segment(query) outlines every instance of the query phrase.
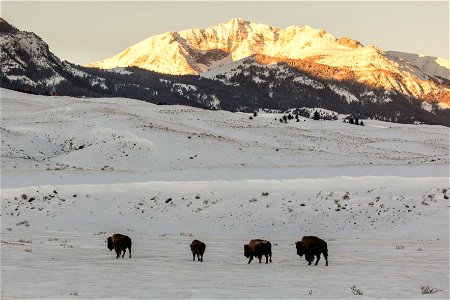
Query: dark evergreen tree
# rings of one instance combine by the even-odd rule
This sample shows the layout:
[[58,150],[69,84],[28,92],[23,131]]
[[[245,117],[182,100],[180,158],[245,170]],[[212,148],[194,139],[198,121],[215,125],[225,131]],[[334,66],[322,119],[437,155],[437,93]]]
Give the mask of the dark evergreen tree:
[[318,111],[315,111],[314,114],[313,119],[316,120],[320,120],[320,115]]

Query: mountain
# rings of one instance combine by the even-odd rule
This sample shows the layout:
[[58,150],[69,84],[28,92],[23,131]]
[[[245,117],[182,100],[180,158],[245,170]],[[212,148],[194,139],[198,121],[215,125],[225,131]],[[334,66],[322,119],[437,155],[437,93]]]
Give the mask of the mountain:
[[[324,111],[401,123],[423,123],[450,126],[449,91],[448,76],[444,78],[446,68],[436,63],[444,64],[445,61],[406,53],[384,52],[374,47],[365,47],[356,41],[346,38],[336,39],[324,31],[305,26],[301,28],[291,27],[283,31],[266,25],[257,25],[237,19],[205,30],[195,29],[150,38],[148,42],[124,52],[123,57],[143,54],[142,58],[134,61],[145,63],[150,56],[154,57],[152,65],[162,67],[156,71],[146,70],[144,65],[118,67],[113,64],[111,69],[77,65],[61,60],[51,52],[48,45],[34,33],[21,31],[0,19],[0,43],[2,64],[0,75],[0,85],[4,88],[38,94],[83,97],[117,97],[132,98],[158,104],[180,104],[209,109],[250,112],[264,109],[310,115],[311,109],[320,108]],[[190,74],[179,75],[180,65],[190,70]],[[422,96],[413,94],[414,87]],[[295,47],[303,42],[304,48]],[[366,61],[372,62],[361,68]],[[164,43],[165,39],[173,42]]]
[[36,87],[42,84],[56,84],[65,78],[60,74],[66,71],[67,66],[49,51],[49,46],[33,33],[20,31],[16,28],[9,24],[4,19],[0,19],[0,28],[1,36],[0,43],[1,51],[0,56],[2,63],[1,68],[2,80],[17,81]]
[[328,80],[352,80],[376,88],[392,91],[421,99],[429,103],[437,102],[444,107],[450,107],[450,85],[449,76],[450,62],[444,59],[411,55],[398,52],[387,52],[373,46],[364,46],[358,41],[345,37],[339,39],[322,29],[315,29],[307,25],[300,27],[292,26],[284,29],[253,23],[238,18],[204,29],[197,28],[178,32],[170,32],[151,37],[128,48],[115,56],[90,64],[86,66],[106,69],[133,66],[161,73],[179,75],[208,73],[220,66],[254,56],[263,57],[266,62],[271,63],[288,62],[292,65],[315,76]]
[[90,95],[95,96],[94,90],[98,89],[103,90],[107,88],[105,84],[105,79],[92,76],[66,61],[62,61],[50,51],[49,47],[40,37],[33,33],[19,30],[7,22],[2,18],[0,18],[0,49],[1,69],[0,78],[2,87],[36,93],[51,94],[56,94],[56,87],[63,83],[72,82],[71,86],[78,86],[80,89],[80,84],[74,82],[78,79],[83,79],[87,80],[87,86],[84,87],[84,91]]

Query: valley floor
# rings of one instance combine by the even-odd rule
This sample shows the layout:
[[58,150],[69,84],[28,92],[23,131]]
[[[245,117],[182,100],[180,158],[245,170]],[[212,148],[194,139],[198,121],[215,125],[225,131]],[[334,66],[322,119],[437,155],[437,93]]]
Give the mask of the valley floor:
[[[249,266],[242,254],[242,236],[225,235],[202,236],[208,244],[203,263],[192,260],[188,252],[190,240],[188,236],[172,235],[163,236],[132,233],[135,243],[132,258],[115,259],[115,255],[107,250],[100,236],[84,232],[73,234],[65,232],[37,232],[31,244],[20,245],[2,244],[4,258],[2,298],[60,298],[93,298],[98,299],[115,298],[155,298],[159,299],[214,298],[242,299],[319,298],[354,298],[351,287],[355,286],[367,298],[448,298],[448,268],[441,263],[449,258],[443,249],[449,246],[446,241],[414,240],[358,239],[353,238],[329,240],[330,264],[326,268],[322,259],[317,266],[310,266],[296,255],[292,237],[273,237],[273,262],[268,264],[253,261]],[[421,295],[422,285],[442,289],[433,295]],[[404,249],[395,250],[400,244]]]
[[[77,296],[83,298],[353,298],[351,287],[355,285],[365,296],[373,298],[446,298],[448,294],[448,207],[447,192],[443,192],[446,182],[441,178],[358,177],[350,178],[213,182],[157,182],[110,185],[82,185],[46,186],[4,190],[2,197],[2,296],[6,298],[69,298]],[[318,266],[308,266],[305,260],[297,256],[294,243],[306,234],[318,235],[328,242],[329,266],[325,268],[323,256]],[[253,262],[249,266],[243,254],[243,244],[252,238],[265,238],[273,243],[273,262],[268,265]],[[107,250],[105,241],[114,231],[129,235],[133,239],[132,258],[115,259],[115,253]],[[208,244],[203,263],[192,260],[189,245],[194,237]],[[435,295],[421,295],[422,285],[440,289]],[[13,199],[24,194],[38,198],[32,202]]]
[[[448,128],[440,126],[405,125],[366,120],[364,128],[339,121],[320,122],[304,119],[298,123],[280,124],[275,115],[261,114],[251,121],[246,114],[206,111],[178,106],[157,106],[128,99],[85,99],[42,97],[2,90],[1,117],[2,148],[1,233],[1,297],[5,299],[162,298],[271,298],[354,298],[357,291],[370,298],[449,298],[449,223]],[[304,235],[317,235],[328,242],[329,266],[321,259],[318,266],[308,266],[305,260],[297,256],[294,243]],[[249,266],[243,254],[243,245],[253,238],[265,238],[273,244],[273,263],[266,265],[253,261]],[[133,239],[132,258],[117,259],[106,247],[106,238],[116,231],[128,235]],[[189,244],[196,237],[207,244],[203,263],[192,260]],[[434,288],[434,294],[422,294],[422,287]]]

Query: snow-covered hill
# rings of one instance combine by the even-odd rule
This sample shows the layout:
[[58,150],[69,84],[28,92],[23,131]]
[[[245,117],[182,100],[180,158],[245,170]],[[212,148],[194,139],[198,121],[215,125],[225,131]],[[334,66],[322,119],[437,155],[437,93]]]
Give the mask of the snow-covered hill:
[[[221,65],[257,55],[270,56],[273,62],[283,62],[287,59],[300,60],[294,65],[305,71],[305,65],[313,63],[313,70],[306,69],[314,75],[331,80],[354,80],[372,87],[395,91],[402,94],[419,98],[431,103],[433,99],[450,107],[449,73],[450,61],[440,58],[427,58],[426,62],[405,53],[393,52],[386,52],[374,46],[363,46],[358,41],[345,37],[339,39],[322,29],[316,29],[306,25],[299,27],[293,26],[282,29],[263,24],[256,24],[237,18],[215,25],[205,29],[191,29],[178,32],[170,32],[151,37],[133,46],[110,58],[89,64],[88,66],[104,69],[133,66],[158,72],[178,75],[189,74],[200,74]],[[440,86],[444,82],[448,87]]]
[[[406,167],[424,164],[440,168],[448,162],[448,129],[440,126],[410,126],[364,119],[365,127],[344,123],[342,119],[333,122],[319,121],[300,117],[285,124],[280,123],[279,119],[284,114],[260,113],[252,120],[248,118],[253,114],[234,113],[226,111],[211,111],[178,105],[172,106],[161,106],[124,98],[110,98],[86,99],[29,95],[2,89],[2,153],[4,159],[2,169],[14,171],[21,166],[18,162],[30,163],[29,167],[47,170],[46,174],[54,179],[52,170],[78,170],[71,175],[82,181],[84,170],[109,182],[103,169],[114,170],[114,179],[117,174],[123,181],[131,175],[153,180],[188,179],[207,180],[211,174],[223,174],[220,179],[236,178],[236,170],[241,178],[265,178],[265,170],[271,170],[276,165],[277,178],[297,178],[300,168],[310,167],[315,174],[325,167],[330,174],[358,172],[377,174],[377,166],[402,166]],[[5,186],[21,184],[13,181],[13,177],[6,177],[1,181]],[[30,180],[38,182],[44,177],[31,176]],[[275,175],[270,171],[270,179]]]
[[[316,121],[300,117],[298,122],[279,123],[280,114],[259,112],[256,117],[249,114],[205,110],[183,106],[159,106],[137,100],[114,98],[85,99],[37,96],[1,89],[2,188],[1,193],[2,298],[259,298],[351,298],[356,288],[369,298],[448,298],[449,193],[448,178],[448,128],[442,126],[404,125],[364,119],[365,127],[337,121]],[[320,236],[328,242],[330,266],[310,266],[296,255],[294,242],[309,234]],[[252,238],[266,238],[273,243],[273,262],[269,265],[254,263],[248,265],[243,253],[243,244]],[[126,234],[133,239],[132,258],[117,259],[106,247],[105,239],[116,231]],[[207,244],[203,263],[193,262],[188,245],[196,237]],[[436,288],[436,294],[423,295],[421,287]]]

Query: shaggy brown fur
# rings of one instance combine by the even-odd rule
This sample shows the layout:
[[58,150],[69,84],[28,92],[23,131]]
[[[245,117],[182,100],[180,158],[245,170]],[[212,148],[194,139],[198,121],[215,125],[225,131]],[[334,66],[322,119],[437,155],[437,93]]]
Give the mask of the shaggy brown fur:
[[195,257],[197,254],[198,261],[203,262],[203,255],[205,251],[206,245],[202,242],[198,240],[194,239],[196,240],[193,240],[190,246],[193,255],[193,259],[195,262]]
[[270,262],[272,262],[272,257],[271,244],[269,241],[258,239],[254,239],[249,242],[249,244],[245,244],[244,247],[244,256],[249,259],[248,264],[250,264],[254,256],[258,258],[259,259],[259,263],[261,263],[262,256],[266,256],[266,265],[268,262],[270,257]]
[[124,257],[127,247],[129,250],[129,258],[131,258],[131,244],[132,246],[131,238],[125,235],[119,234],[113,234],[113,236],[112,237],[108,237],[107,242],[107,246],[110,251],[115,250],[117,254],[117,258],[119,258],[122,252],[122,258]]
[[309,265],[311,265],[313,260],[315,255],[317,258],[315,265],[317,265],[320,259],[320,256],[322,253],[326,261],[326,266],[328,266],[328,256],[327,243],[323,240],[315,236],[304,236],[301,241],[295,242],[297,253],[301,258],[305,254],[305,260],[307,260]]

